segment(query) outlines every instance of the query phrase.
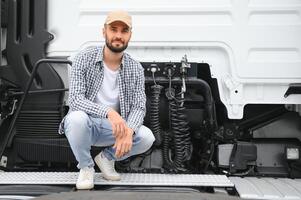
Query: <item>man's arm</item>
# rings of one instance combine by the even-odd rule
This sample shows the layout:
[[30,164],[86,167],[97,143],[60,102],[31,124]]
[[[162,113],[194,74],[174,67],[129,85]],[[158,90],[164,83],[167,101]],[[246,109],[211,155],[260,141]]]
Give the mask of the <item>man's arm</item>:
[[146,112],[146,102],[145,87],[145,83],[144,70],[140,63],[139,66],[140,64],[139,70],[137,75],[137,79],[135,85],[135,90],[133,94],[134,95],[133,99],[134,99],[132,106],[131,104],[131,109],[129,115],[127,119],[127,126],[135,132],[137,131],[139,127],[143,124],[143,122]]
[[125,132],[127,127],[126,126],[124,119],[120,116],[120,114],[113,109],[109,109],[107,116],[107,117],[110,122],[112,126],[113,135],[117,138],[124,136],[126,132]]
[[113,147],[114,148],[116,149],[115,154],[116,157],[119,158],[130,151],[132,147],[133,137],[134,131],[135,133],[142,124],[146,111],[146,104],[145,85],[144,68],[143,70],[142,65],[139,69],[135,85],[135,90],[133,94],[134,95],[133,99],[133,105],[132,103],[131,108],[126,124],[128,125],[125,129],[125,133],[124,135],[120,137],[116,137],[116,141]]
[[109,108],[108,106],[104,105],[100,105],[93,102],[87,99],[85,95],[86,90],[85,69],[90,66],[85,66],[89,63],[87,59],[88,55],[84,52],[80,52],[79,55],[78,53],[73,61],[71,71],[69,97],[69,105],[73,111],[80,110],[86,112],[86,113],[96,117],[105,118],[107,115]]

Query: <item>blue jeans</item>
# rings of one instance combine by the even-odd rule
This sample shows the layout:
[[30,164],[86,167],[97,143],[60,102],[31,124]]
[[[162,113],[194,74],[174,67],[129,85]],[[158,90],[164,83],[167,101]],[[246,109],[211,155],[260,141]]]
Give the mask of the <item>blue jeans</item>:
[[115,149],[111,147],[115,144],[115,138],[112,133],[112,127],[108,119],[102,118],[95,118],[88,115],[82,111],[73,111],[68,114],[65,119],[64,126],[65,134],[68,140],[72,150],[78,163],[77,167],[80,169],[88,166],[90,167],[94,166],[94,163],[90,153],[91,146],[95,146],[106,147],[103,151],[104,156],[111,160],[123,160],[131,156],[135,155],[140,154],[148,150],[152,145],[155,139],[150,129],[142,125],[135,133],[133,136],[133,142],[132,149],[126,154],[120,158],[117,159],[115,156]]

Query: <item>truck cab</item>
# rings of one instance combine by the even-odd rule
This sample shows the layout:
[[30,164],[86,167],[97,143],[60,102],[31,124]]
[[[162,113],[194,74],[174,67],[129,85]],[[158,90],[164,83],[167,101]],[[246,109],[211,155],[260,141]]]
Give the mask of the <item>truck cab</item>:
[[[19,195],[31,194],[34,189],[39,187],[37,195],[71,191],[77,174],[76,161],[65,136],[58,134],[59,124],[69,110],[68,96],[69,76],[74,56],[80,51],[91,46],[103,46],[105,42],[102,36],[102,28],[108,11],[119,9],[127,10],[133,17],[133,34],[126,52],[143,65],[145,76],[145,90],[147,97],[147,113],[143,123],[152,130],[156,140],[151,149],[145,153],[116,163],[117,170],[122,173],[123,181],[114,183],[103,180],[100,176],[96,176],[95,199],[104,192],[111,196],[113,191],[127,195],[124,190],[156,192],[165,195],[180,190],[184,196],[193,193],[193,198],[224,199],[272,199],[301,198],[301,105],[301,2],[297,0],[201,0],[176,1],[156,0],[148,1],[88,0],[1,0],[1,11],[0,121],[0,195],[10,195],[17,191]],[[95,156],[101,149],[95,146],[90,152]],[[7,191],[7,185],[17,189]],[[171,198],[190,198],[179,195]]]

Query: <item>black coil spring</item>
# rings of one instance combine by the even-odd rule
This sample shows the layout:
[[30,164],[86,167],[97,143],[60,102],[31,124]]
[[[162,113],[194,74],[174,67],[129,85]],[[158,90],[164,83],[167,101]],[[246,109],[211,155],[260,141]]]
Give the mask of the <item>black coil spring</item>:
[[155,85],[151,86],[151,88],[152,93],[151,95],[150,112],[150,128],[152,131],[156,140],[155,139],[154,145],[157,146],[161,145],[162,141],[161,130],[159,118],[159,108],[160,98],[160,94],[163,88],[163,86],[159,85]]

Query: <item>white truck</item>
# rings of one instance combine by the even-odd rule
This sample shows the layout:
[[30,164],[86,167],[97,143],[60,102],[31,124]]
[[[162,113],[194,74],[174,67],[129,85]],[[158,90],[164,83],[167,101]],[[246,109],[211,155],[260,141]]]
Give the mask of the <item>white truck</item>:
[[[79,51],[87,47],[104,45],[102,34],[103,23],[108,12],[117,9],[127,10],[133,17],[133,33],[127,52],[145,67],[145,85],[147,97],[147,113],[144,123],[153,130],[156,140],[152,148],[147,152],[116,164],[117,170],[123,174],[120,182],[105,182],[97,172],[94,197],[101,200],[105,189],[107,195],[123,195],[124,199],[129,198],[126,189],[135,194],[131,199],[148,199],[147,194],[152,194],[150,199],[301,199],[301,72],[301,0],[189,0],[185,1],[149,0],[142,1],[136,0],[1,0],[1,30],[0,111],[1,115],[0,128],[0,197],[30,198],[34,196],[72,190],[77,176],[76,161],[65,137],[57,133],[58,125],[68,110],[68,72],[72,66],[72,57]],[[81,199],[88,198],[85,193],[63,193],[63,198],[71,197]],[[99,153],[99,147],[94,147],[91,154]]]

